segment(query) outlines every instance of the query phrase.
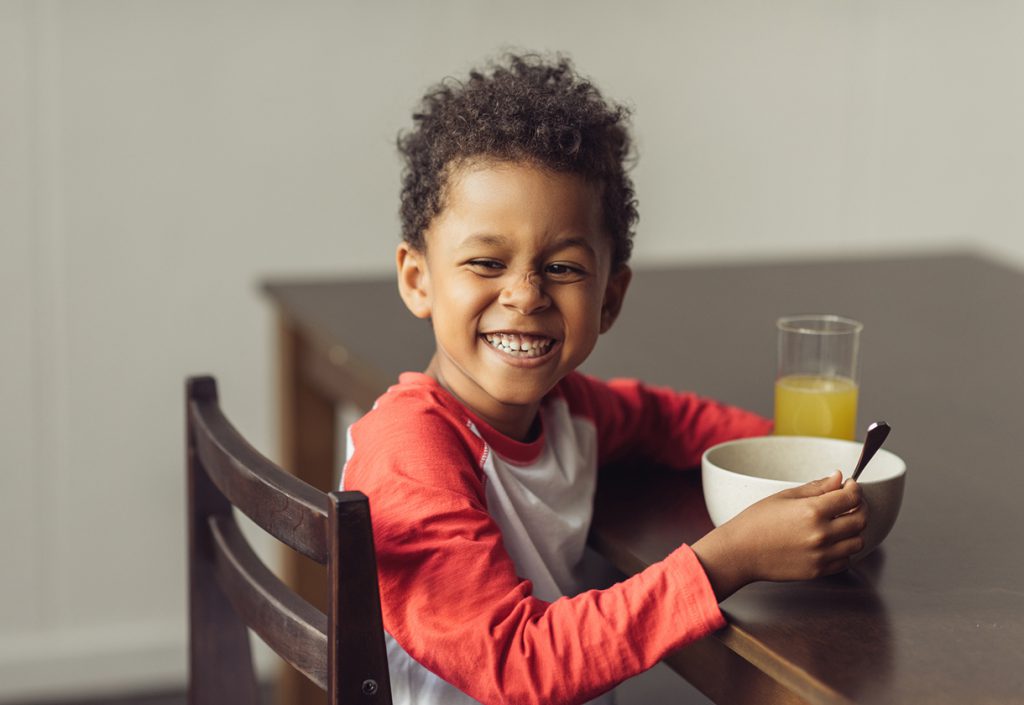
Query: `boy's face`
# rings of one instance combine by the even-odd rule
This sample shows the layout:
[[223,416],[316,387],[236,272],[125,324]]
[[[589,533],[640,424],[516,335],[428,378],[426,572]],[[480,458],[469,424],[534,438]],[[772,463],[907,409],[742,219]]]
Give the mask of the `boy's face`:
[[551,172],[527,164],[487,162],[457,169],[449,179],[445,206],[425,234],[425,253],[403,243],[398,250],[399,285],[405,303],[416,316],[432,319],[437,349],[428,371],[473,411],[500,430],[519,439],[527,435],[541,399],[562,377],[585,361],[601,333],[609,329],[618,312],[631,274],[626,267],[611,275],[612,243],[603,228],[599,189],[575,175]]

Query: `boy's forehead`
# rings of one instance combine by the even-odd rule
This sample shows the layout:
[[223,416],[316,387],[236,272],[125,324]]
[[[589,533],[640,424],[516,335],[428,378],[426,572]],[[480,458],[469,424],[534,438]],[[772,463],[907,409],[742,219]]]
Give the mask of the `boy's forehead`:
[[442,212],[451,209],[492,211],[498,215],[507,209],[514,214],[593,221],[592,225],[601,226],[601,189],[599,185],[588,181],[578,174],[556,171],[527,162],[476,161],[455,168],[450,174],[441,207]]
[[[440,211],[426,232],[427,240],[431,240],[442,233],[448,245],[455,245],[472,236],[488,235],[491,245],[522,232],[544,233],[562,240],[586,240],[594,251],[610,250],[613,243],[604,226],[600,186],[577,174],[556,171],[528,162],[501,161],[490,159],[478,159],[458,165],[450,170]],[[475,237],[477,242],[483,244],[488,238]]]

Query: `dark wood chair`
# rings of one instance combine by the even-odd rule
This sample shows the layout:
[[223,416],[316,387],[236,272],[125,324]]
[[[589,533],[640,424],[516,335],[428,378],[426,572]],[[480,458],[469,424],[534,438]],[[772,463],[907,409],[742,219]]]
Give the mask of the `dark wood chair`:
[[[256,705],[259,695],[250,652],[248,627],[297,670],[326,691],[329,705],[392,703],[381,615],[376,564],[367,497],[359,492],[322,493],[273,464],[245,441],[223,414],[219,406],[216,383],[212,377],[192,377],[186,384],[189,555],[190,666],[189,705]],[[295,594],[256,556],[234,519],[233,506],[286,545],[327,567],[328,607],[326,615]]]

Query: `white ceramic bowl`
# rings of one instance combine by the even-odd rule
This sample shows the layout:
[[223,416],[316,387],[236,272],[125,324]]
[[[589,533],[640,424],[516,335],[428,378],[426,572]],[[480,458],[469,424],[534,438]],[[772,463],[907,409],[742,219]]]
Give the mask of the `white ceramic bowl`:
[[[702,457],[702,480],[704,497],[712,522],[718,527],[752,504],[774,493],[824,477],[837,469],[846,477],[851,474],[862,448],[859,442],[814,437],[792,436],[766,436],[725,442],[708,449]],[[869,508],[868,525],[864,534],[865,548],[853,558],[859,559],[877,547],[893,527],[900,509],[904,489],[906,466],[903,459],[882,448],[868,464],[858,480]]]

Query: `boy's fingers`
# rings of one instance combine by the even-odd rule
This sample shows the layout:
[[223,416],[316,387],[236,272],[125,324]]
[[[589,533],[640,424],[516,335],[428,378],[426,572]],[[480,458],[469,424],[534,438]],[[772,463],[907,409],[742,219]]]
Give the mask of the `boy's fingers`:
[[831,532],[837,541],[860,535],[866,527],[867,523],[867,508],[865,504],[861,503],[851,511],[840,515],[833,519],[830,526]]
[[833,575],[849,568],[850,564],[850,558],[847,556],[842,558],[831,561],[824,566],[821,572],[822,575]]
[[862,494],[860,488],[854,481],[849,481],[846,485],[821,495],[815,499],[822,511],[830,517],[836,517],[849,511],[861,505],[862,501]]
[[848,561],[849,557],[853,556],[864,548],[864,542],[862,537],[857,535],[838,542],[830,548],[829,554],[834,561]]
[[837,470],[830,475],[826,477],[818,479],[780,493],[784,496],[792,498],[811,497],[819,496],[838,489],[842,484],[842,476],[840,471]]

